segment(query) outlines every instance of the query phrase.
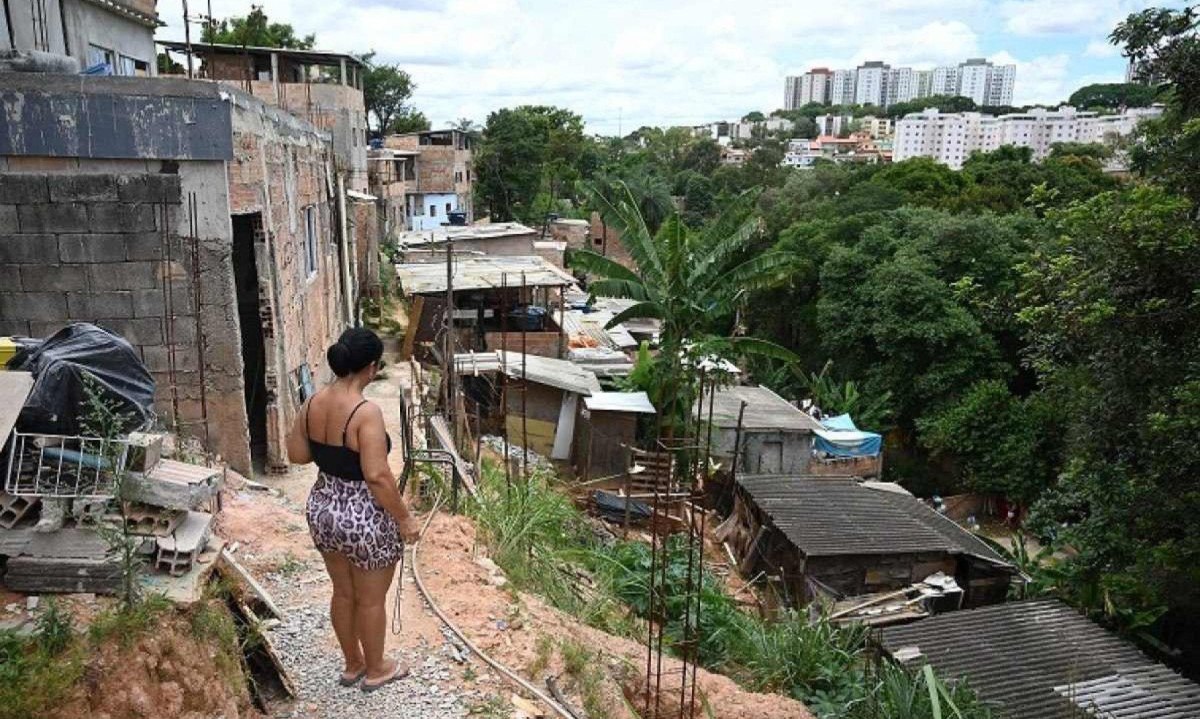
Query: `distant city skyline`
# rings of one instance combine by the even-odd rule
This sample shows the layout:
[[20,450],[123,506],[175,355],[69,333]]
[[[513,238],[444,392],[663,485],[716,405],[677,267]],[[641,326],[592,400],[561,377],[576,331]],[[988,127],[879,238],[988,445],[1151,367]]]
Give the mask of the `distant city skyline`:
[[[782,79],[817,67],[852,68],[868,60],[883,60],[895,67],[929,68],[979,56],[998,64],[1016,64],[1015,105],[1060,102],[1085,83],[1122,81],[1126,62],[1105,38],[1127,14],[1148,6],[1181,3],[1132,0],[905,0],[893,3],[850,0],[815,13],[785,0],[748,0],[735,6],[710,0],[645,3],[623,0],[600,3],[557,3],[546,0],[390,0],[379,3],[349,3],[309,0],[263,0],[262,5],[273,21],[292,23],[300,34],[315,33],[319,49],[344,52],[376,51],[378,61],[400,63],[419,85],[412,101],[438,128],[461,116],[483,123],[490,111],[520,104],[554,104],[582,114],[591,133],[627,133],[643,125],[693,125],[782,107]],[[161,38],[183,40],[181,9],[163,5]],[[219,18],[248,13],[245,1],[213,0],[213,14]]]

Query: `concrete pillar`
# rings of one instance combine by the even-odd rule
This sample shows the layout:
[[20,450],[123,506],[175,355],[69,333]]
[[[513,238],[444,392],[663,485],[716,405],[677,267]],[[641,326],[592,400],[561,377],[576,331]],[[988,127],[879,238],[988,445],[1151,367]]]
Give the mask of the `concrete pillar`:
[[282,105],[282,98],[280,97],[279,68],[279,59],[277,53],[271,53],[270,57],[271,61],[271,76],[273,93],[277,104]]
[[344,57],[339,60],[340,71],[340,75],[341,85],[348,85],[347,72],[347,67],[346,62]]

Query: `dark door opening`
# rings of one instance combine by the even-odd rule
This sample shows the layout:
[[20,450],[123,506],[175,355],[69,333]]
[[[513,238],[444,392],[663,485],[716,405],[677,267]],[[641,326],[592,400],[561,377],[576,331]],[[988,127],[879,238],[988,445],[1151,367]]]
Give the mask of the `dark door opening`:
[[251,456],[255,472],[265,472],[268,442],[267,424],[266,356],[260,308],[260,289],[254,249],[256,241],[261,232],[262,222],[260,213],[232,216],[233,234],[232,260],[238,306],[245,400],[249,429]]

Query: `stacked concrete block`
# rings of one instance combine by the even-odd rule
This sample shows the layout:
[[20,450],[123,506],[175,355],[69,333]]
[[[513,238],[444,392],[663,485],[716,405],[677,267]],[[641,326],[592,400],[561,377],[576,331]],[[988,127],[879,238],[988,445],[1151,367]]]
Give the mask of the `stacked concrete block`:
[[40,499],[36,497],[16,496],[0,491],[0,527],[11,529],[34,509],[39,504]]
[[181,576],[191,570],[200,554],[206,547],[211,534],[214,516],[208,512],[188,512],[183,522],[169,535],[157,539],[157,552],[155,564],[157,569],[164,570],[173,576]]

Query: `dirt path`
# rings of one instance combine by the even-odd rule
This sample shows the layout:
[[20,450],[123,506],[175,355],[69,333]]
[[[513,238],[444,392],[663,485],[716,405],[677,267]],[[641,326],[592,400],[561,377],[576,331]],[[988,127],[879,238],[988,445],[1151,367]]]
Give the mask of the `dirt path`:
[[[284,621],[268,632],[298,688],[298,697],[292,705],[278,708],[275,717],[352,717],[356,719],[424,717],[460,717],[507,704],[511,692],[503,681],[479,662],[459,663],[442,632],[442,625],[420,599],[408,565],[403,576],[402,627],[387,637],[387,652],[412,666],[412,676],[369,695],[334,684],[341,670],[341,657],[327,614],[331,587],[319,554],[312,545],[303,514],[308,491],[316,477],[315,466],[295,467],[287,476],[258,478],[275,491],[234,490],[226,497],[219,530],[228,541],[239,543],[235,555],[259,580],[285,612]],[[383,408],[389,431],[397,446],[390,458],[396,471],[402,467],[397,397],[404,375],[402,367],[389,368],[389,378],[372,384],[366,394]],[[396,582],[388,597],[390,612],[400,583]]]

